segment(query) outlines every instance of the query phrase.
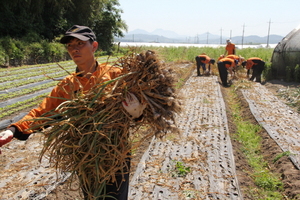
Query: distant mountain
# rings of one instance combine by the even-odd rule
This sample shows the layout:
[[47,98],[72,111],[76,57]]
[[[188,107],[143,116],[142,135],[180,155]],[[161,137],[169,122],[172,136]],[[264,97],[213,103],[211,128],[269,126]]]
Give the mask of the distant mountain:
[[136,29],[136,30],[128,32],[126,35],[139,34],[147,34],[145,35],[149,34],[148,35],[152,34],[144,30],[140,29]]
[[115,38],[115,41],[126,42],[149,42],[166,43],[182,43],[183,39],[175,39],[169,38],[162,36],[158,35],[140,34],[133,34],[129,35],[125,35],[125,37],[121,38]]
[[180,35],[172,31],[165,30],[161,29],[157,29],[152,32],[150,33],[154,35],[159,35],[170,38],[185,38],[185,36]]
[[187,36],[183,36],[176,33],[172,31],[160,29],[157,29],[152,32],[148,32],[144,30],[138,29],[131,31],[126,34],[126,35],[139,34],[153,35],[162,36],[168,38],[184,38]]
[[[261,37],[256,35],[252,35],[250,36],[245,36],[244,38],[241,36],[236,36],[231,38],[231,41],[235,44],[267,44],[268,42],[268,36]],[[281,41],[284,37],[283,36],[275,35],[269,35],[269,44],[276,44]],[[213,44],[220,44],[220,35],[219,38],[213,39],[208,39],[208,43]],[[222,44],[225,44],[228,37],[223,37],[222,40]],[[207,43],[207,40],[199,40],[199,44],[203,44]]]
[[[242,36],[237,36],[232,38],[232,41],[237,44],[241,44],[243,40],[243,43],[246,44],[262,44],[260,43],[266,44],[268,41],[268,36],[261,37],[254,35],[250,35],[252,36],[247,36],[243,39]],[[269,35],[269,44],[275,44],[279,42],[284,38],[283,36],[275,35],[271,34],[273,35]]]
[[[203,33],[193,37],[178,34],[172,31],[165,30],[161,29],[157,29],[152,32],[148,32],[141,29],[137,29],[124,34],[126,35],[122,38],[115,38],[115,41],[126,42],[147,42],[170,43],[183,43],[214,44],[220,44],[220,40],[222,40],[222,44],[226,44],[226,41],[229,37],[224,36],[220,37],[219,35],[215,35],[208,33]],[[256,35],[252,35],[250,36],[245,36],[244,38],[241,36],[236,36],[231,38],[232,42],[236,44],[266,44],[268,41],[268,36],[261,37]],[[279,42],[283,39],[283,36],[275,35],[269,35],[269,44],[275,44]]]

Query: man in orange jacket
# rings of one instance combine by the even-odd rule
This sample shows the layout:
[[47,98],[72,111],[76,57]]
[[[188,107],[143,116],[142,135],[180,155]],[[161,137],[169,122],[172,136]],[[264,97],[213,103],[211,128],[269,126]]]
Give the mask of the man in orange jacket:
[[228,77],[228,70],[232,75],[232,70],[236,65],[238,61],[231,58],[225,58],[227,57],[220,59],[217,64],[218,66],[219,74],[222,84],[224,87],[228,87],[230,86],[227,81]]
[[[209,74],[211,69],[211,66],[209,65],[213,64],[214,66],[215,60],[211,58],[204,53],[201,54],[195,57],[197,68],[197,76],[201,76],[200,70],[200,66],[201,68],[202,66],[203,74]],[[206,69],[206,64],[208,64],[208,72]]]
[[224,55],[226,56],[227,55],[234,54],[234,56],[236,52],[235,51],[235,44],[230,41],[232,40],[229,39],[225,42],[227,42],[227,44],[225,48],[225,52]]
[[253,81],[255,79],[256,82],[261,82],[261,76],[263,71],[265,67],[265,63],[261,58],[255,57],[251,57],[242,63],[242,66],[247,68],[247,77],[249,77],[251,68],[252,70],[252,75],[250,79],[249,80]]
[[[69,55],[77,66],[75,72],[62,80],[52,91],[49,96],[44,99],[38,108],[33,109],[21,120],[11,125],[4,131],[0,133],[0,147],[9,142],[14,138],[21,140],[26,140],[33,131],[34,130],[27,130],[34,125],[33,119],[39,117],[55,108],[65,101],[74,98],[74,94],[80,90],[84,92],[89,90],[98,83],[107,81],[116,78],[121,72],[120,68],[110,66],[106,64],[99,64],[95,58],[94,54],[98,47],[95,34],[89,27],[83,26],[75,25],[66,31],[65,35],[61,38],[60,43],[65,44]],[[125,180],[123,180],[123,176],[116,177],[118,183],[113,183],[107,186],[106,193],[112,192],[115,198],[126,200],[128,194],[129,174],[124,175]],[[140,118],[145,107],[139,101],[133,94],[129,93],[124,102],[123,106],[128,113],[135,118]],[[130,167],[130,161],[128,164],[128,170]]]

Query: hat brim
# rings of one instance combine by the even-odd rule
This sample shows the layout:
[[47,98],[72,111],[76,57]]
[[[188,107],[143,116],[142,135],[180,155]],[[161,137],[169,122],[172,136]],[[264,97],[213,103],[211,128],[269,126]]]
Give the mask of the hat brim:
[[71,34],[66,35],[61,38],[60,43],[65,44],[66,44],[71,40],[69,39],[76,38],[80,40],[85,41],[91,40],[90,39],[90,38],[79,34],[73,33]]

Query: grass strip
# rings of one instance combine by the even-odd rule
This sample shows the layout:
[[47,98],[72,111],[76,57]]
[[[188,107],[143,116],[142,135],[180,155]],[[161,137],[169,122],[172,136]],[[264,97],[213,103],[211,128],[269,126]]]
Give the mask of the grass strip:
[[241,112],[241,105],[238,98],[236,91],[233,86],[228,94],[228,100],[230,109],[232,113],[233,121],[237,128],[236,132],[233,137],[242,144],[242,149],[241,149],[253,171],[251,175],[257,188],[249,188],[249,193],[256,199],[284,199],[284,195],[280,193],[283,189],[283,184],[277,174],[273,174],[268,168],[268,163],[264,160],[261,149],[261,143],[262,139],[258,132],[263,130],[261,126],[254,124],[244,119]]

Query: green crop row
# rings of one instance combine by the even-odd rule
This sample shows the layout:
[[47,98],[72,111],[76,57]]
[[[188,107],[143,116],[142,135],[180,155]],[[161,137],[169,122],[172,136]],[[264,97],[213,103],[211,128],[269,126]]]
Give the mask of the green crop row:
[[33,79],[30,78],[26,80],[20,80],[15,82],[4,84],[0,86],[0,90],[4,90],[16,87],[19,87],[27,84],[43,81],[43,80],[47,80],[51,78],[55,79],[56,78],[63,77],[61,76],[65,76],[68,74],[64,71],[62,71],[56,74],[52,74],[51,77],[44,76],[44,77],[37,78]]
[[[34,69],[40,67],[46,67],[46,68],[48,67],[57,66],[57,63],[46,63],[48,64],[43,64],[29,65],[25,65],[17,67],[8,67],[0,68],[0,70],[1,74],[6,71],[12,72],[22,70],[27,70]],[[67,60],[69,61],[62,61],[58,63],[61,65],[69,65],[73,64],[73,61]]]
[[[11,76],[2,77],[0,83],[4,83],[9,81],[13,81],[21,79],[30,79],[30,78],[48,74],[49,75],[56,72],[59,72],[60,75],[61,73],[61,71],[60,71],[56,68],[53,68],[46,71],[45,69],[43,70],[37,70],[24,73],[20,73],[19,75],[15,75]],[[70,68],[70,67],[66,68],[65,68],[68,72]]]
[[[24,68],[20,69],[12,68],[13,70],[10,70],[11,68],[6,68],[6,70],[2,70],[0,75],[1,79],[0,82],[10,81],[8,80],[14,78],[17,76],[18,78],[22,74],[23,76],[29,74],[29,75],[33,73],[41,74],[42,72],[47,71],[47,73],[51,72],[49,70],[53,71],[58,70],[60,69],[57,63],[54,65],[36,66],[34,67],[28,66],[28,68]],[[63,67],[70,67],[72,66],[71,63],[66,63],[62,64],[59,64]],[[73,67],[74,69],[74,66]]]
[[58,83],[53,81],[54,82],[48,82],[50,83],[43,84],[33,87],[17,91],[18,92],[14,92],[6,94],[0,94],[0,101],[6,100],[20,96],[21,96],[35,92],[41,90],[46,89],[52,87],[53,87]]
[[2,107],[0,109],[0,119],[4,117],[9,116],[25,109],[30,108],[39,104],[46,95],[48,95],[48,93],[46,93],[23,101],[12,104],[8,106]]

